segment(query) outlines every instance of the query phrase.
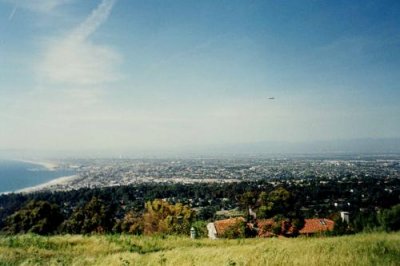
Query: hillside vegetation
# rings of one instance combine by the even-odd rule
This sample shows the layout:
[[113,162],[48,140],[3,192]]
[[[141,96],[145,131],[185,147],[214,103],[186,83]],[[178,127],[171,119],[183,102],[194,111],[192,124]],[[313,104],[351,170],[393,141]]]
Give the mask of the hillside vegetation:
[[214,240],[203,239],[193,240],[183,237],[167,236],[169,237],[116,235],[94,235],[90,236],[76,235],[52,236],[48,237],[34,235],[0,236],[0,265],[161,265],[400,265],[400,233],[370,233],[338,237],[304,238],[291,239],[287,238],[256,239]]

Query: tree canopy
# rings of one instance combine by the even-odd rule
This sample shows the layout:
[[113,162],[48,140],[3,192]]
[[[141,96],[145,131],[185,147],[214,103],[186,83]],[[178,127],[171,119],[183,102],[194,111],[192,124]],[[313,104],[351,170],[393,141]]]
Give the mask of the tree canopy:
[[111,209],[109,205],[107,205],[100,199],[94,197],[82,207],[79,207],[74,210],[70,218],[64,222],[63,227],[64,231],[71,233],[77,234],[100,233],[107,232],[111,231],[113,224],[113,220],[114,216]]
[[41,201],[31,200],[24,206],[22,208],[6,218],[4,231],[11,234],[24,233],[35,233],[44,235],[54,233],[63,220],[64,219],[60,212],[59,207],[55,204],[51,204],[46,201]]
[[144,226],[144,233],[147,234],[163,233],[176,234],[188,233],[190,229],[191,224],[195,217],[195,213],[187,206],[180,203],[175,204],[171,204],[165,201],[158,199],[146,202],[145,208],[145,212],[143,216]]

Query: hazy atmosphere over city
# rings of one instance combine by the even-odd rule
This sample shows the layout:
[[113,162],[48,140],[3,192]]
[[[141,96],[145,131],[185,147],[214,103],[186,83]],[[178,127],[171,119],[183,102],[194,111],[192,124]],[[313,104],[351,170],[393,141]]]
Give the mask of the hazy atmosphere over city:
[[363,140],[396,142],[400,135],[400,92],[399,88],[400,66],[400,1],[201,1],[65,0],[0,0],[0,150],[64,151],[163,152],[202,151],[249,144],[249,150],[261,143],[271,151],[278,151],[280,146],[268,147],[268,143],[301,143]]

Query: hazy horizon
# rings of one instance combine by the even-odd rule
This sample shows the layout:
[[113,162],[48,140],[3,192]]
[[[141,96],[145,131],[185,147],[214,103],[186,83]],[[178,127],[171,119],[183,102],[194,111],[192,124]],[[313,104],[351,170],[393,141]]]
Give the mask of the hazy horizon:
[[[313,143],[321,143],[314,147],[314,152],[345,149],[359,152],[376,150],[383,152],[399,151],[400,129],[400,1],[288,1],[284,2],[262,1],[154,1],[104,0],[89,1],[67,0],[40,0],[34,1],[0,0],[0,150],[49,151],[69,151],[79,154],[87,151],[134,152],[201,152],[220,149],[224,152],[269,151],[273,152],[313,151]],[[285,142],[298,147],[286,147]],[[304,148],[298,143],[309,143]]]
[[5,160],[12,159],[42,160],[63,159],[73,158],[78,159],[111,159],[115,158],[126,159],[168,159],[177,158],[182,159],[205,158],[251,158],[255,157],[264,158],[277,158],[283,156],[288,158],[302,156],[330,157],[334,158],[338,156],[350,157],[355,156],[389,156],[393,155],[400,156],[400,138],[393,139],[354,139],[327,141],[297,142],[273,142],[235,143],[223,145],[198,146],[187,147],[184,149],[149,149],[145,150],[131,149],[105,149],[77,150],[73,149],[65,150],[38,150],[16,149],[0,149],[0,158]]

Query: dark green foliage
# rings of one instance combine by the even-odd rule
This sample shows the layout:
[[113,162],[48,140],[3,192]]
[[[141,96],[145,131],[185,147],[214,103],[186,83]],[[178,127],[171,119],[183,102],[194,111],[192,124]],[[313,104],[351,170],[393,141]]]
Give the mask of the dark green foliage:
[[285,215],[292,211],[294,206],[293,203],[294,199],[293,195],[289,191],[282,187],[279,187],[268,193],[264,192],[260,193],[258,200],[260,206],[257,213],[257,218],[267,218],[272,217],[278,214],[282,214]]
[[[140,227],[136,227],[133,231],[129,228],[135,223],[128,217],[124,218],[131,210],[141,215],[144,211],[145,202],[160,198],[164,198],[172,204],[180,203],[200,210],[197,214],[197,219],[215,221],[215,211],[223,209],[228,210],[240,207],[247,212],[249,205],[258,214],[257,218],[270,218],[279,213],[293,222],[297,219],[301,221],[302,217],[328,217],[333,213],[341,211],[349,211],[352,216],[350,227],[355,231],[370,230],[379,227],[381,221],[385,226],[385,230],[393,230],[394,226],[389,221],[389,213],[380,215],[379,223],[375,209],[387,209],[400,202],[400,179],[386,179],[384,185],[382,179],[373,177],[355,177],[347,176],[348,178],[339,183],[334,180],[321,183],[317,176],[305,181],[307,185],[299,185],[291,180],[285,180],[269,178],[265,180],[227,184],[142,184],[127,186],[91,189],[87,188],[70,191],[31,193],[33,194],[14,194],[0,195],[0,228],[5,228],[5,218],[20,210],[31,200],[54,202],[60,206],[63,216],[68,220],[85,220],[82,209],[94,196],[104,203],[108,221],[114,225],[101,226],[102,230],[111,231],[114,226],[114,232],[140,232]],[[279,183],[279,187],[271,186],[271,181]],[[288,198],[285,190],[290,193]],[[385,190],[390,187],[390,192]],[[355,190],[350,193],[351,188]],[[337,201],[339,206],[335,207]]]
[[63,216],[61,215],[60,210],[58,206],[45,201],[38,201],[32,200],[19,210],[13,214],[6,218],[4,231],[9,234],[28,233],[34,233],[44,235],[50,234],[55,232],[63,220]]
[[210,220],[208,221],[214,220],[216,211],[217,211],[217,208],[215,207],[209,206],[205,206],[207,207],[203,207],[196,215],[196,217],[200,220],[205,220],[203,221]]
[[335,222],[334,228],[332,232],[333,235],[343,235],[349,232],[349,227],[347,223],[341,219],[340,218],[333,221]]
[[241,238],[255,237],[257,233],[255,230],[248,225],[245,221],[239,220],[237,222],[227,228],[223,233],[221,237],[224,238],[232,239]]
[[145,206],[145,212],[143,216],[144,229],[144,233],[149,235],[154,234],[182,234],[187,235],[190,233],[190,229],[191,225],[194,220],[195,216],[195,212],[187,206],[180,203],[175,204],[171,204],[165,201],[159,199],[155,199],[157,200],[147,202]]
[[291,224],[294,226],[296,231],[294,232],[297,236],[299,230],[300,230],[304,227],[305,221],[303,217],[297,217],[299,218],[295,218],[291,220]]
[[128,211],[130,212],[127,212],[123,219],[117,220],[113,228],[113,232],[122,233],[127,233],[132,234],[139,235],[143,233],[143,219],[141,214],[133,211]]
[[208,222],[207,222],[201,220],[194,222],[192,225],[196,232],[196,238],[202,238],[207,237],[208,233],[207,226]]
[[257,218],[269,218],[273,217],[275,223],[272,225],[271,232],[277,235],[293,236],[297,236],[300,230],[304,225],[304,218],[302,214],[299,210],[296,204],[296,196],[285,188],[283,187],[279,187],[269,192],[264,191],[259,194],[258,198],[258,202],[259,206],[257,210]]
[[334,223],[334,227],[332,231],[326,232],[323,234],[339,236],[341,235],[350,234],[354,233],[354,229],[345,221],[344,222],[339,214],[340,213],[336,213],[331,217],[335,224]]
[[76,234],[103,233],[111,231],[113,224],[113,219],[114,217],[112,211],[108,205],[107,205],[101,200],[95,197],[93,197],[90,201],[85,204],[84,207],[80,207],[76,208],[69,219],[64,222],[63,227],[63,231],[66,232]]
[[372,231],[378,229],[380,225],[375,211],[369,211],[371,212],[364,213],[360,213],[356,215],[355,216],[351,221],[350,227],[351,226],[355,232],[368,231]]
[[232,239],[241,238],[245,238],[246,236],[246,223],[243,221],[238,221],[225,230],[221,237],[224,238]]
[[385,231],[396,231],[400,230],[400,204],[398,204],[389,209],[383,210],[379,213],[378,218],[379,221],[382,227]]
[[248,209],[248,208],[253,206],[256,202],[256,197],[255,193],[251,191],[246,191],[248,192],[243,193],[241,197],[240,198],[240,202],[242,206],[244,209]]
[[277,221],[279,222],[275,222],[271,227],[272,232],[276,235],[281,235],[282,231],[282,226],[281,221]]

